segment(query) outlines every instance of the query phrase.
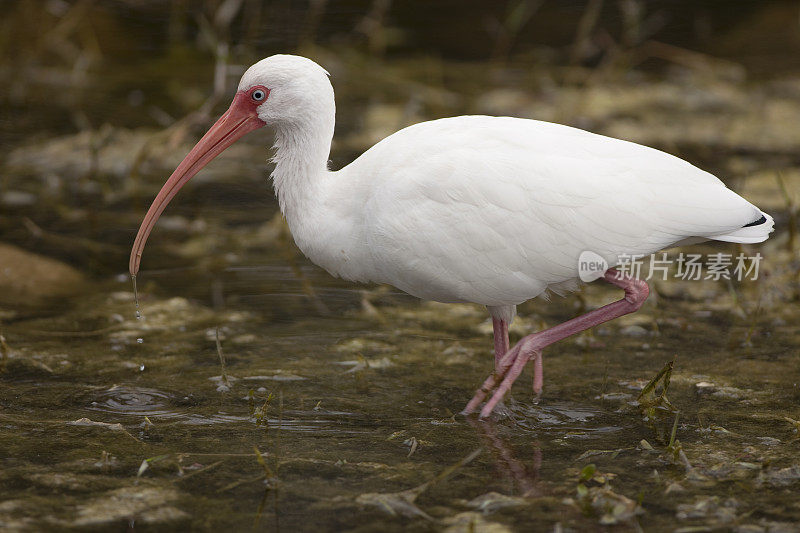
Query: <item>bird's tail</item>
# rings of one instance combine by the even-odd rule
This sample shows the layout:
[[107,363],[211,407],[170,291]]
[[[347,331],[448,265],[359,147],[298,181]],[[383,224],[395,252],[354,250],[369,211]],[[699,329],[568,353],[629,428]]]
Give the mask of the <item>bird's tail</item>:
[[707,238],[720,241],[739,243],[757,243],[765,241],[774,229],[774,221],[771,216],[763,212],[759,212],[760,214],[758,218],[736,230],[716,235],[708,235]]

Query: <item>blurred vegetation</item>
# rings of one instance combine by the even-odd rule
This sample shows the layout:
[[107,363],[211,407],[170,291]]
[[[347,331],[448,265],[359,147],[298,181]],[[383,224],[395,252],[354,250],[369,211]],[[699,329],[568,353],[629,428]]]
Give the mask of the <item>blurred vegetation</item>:
[[[0,103],[4,117],[0,125],[0,142],[13,144],[29,134],[91,128],[109,122],[119,126],[164,126],[201,105],[212,92],[220,98],[245,67],[257,59],[274,53],[298,53],[335,62],[391,63],[413,57],[430,63],[429,71],[416,74],[436,83],[436,63],[449,62],[507,67],[509,75],[559,67],[556,82],[585,82],[587,74],[569,75],[569,67],[590,67],[593,76],[622,76],[632,70],[654,71],[677,65],[726,65],[741,75],[774,76],[800,68],[800,38],[797,2],[595,0],[559,2],[540,0],[477,1],[361,0],[260,1],[254,0],[164,1],[37,0],[0,3]],[[497,83],[489,71],[474,81],[475,89]]]
[[[0,3],[0,163],[8,170],[0,180],[0,204],[29,221],[23,224],[0,217],[0,235],[19,244],[30,243],[30,235],[47,236],[57,209],[61,234],[71,225],[63,213],[65,202],[109,207],[118,213],[123,200],[137,213],[184,146],[201,133],[224,107],[243,70],[257,59],[275,53],[298,53],[316,59],[331,72],[338,100],[337,131],[332,158],[334,167],[343,166],[373,143],[408,124],[426,119],[469,113],[525,116],[564,123],[660,147],[731,179],[753,170],[747,161],[734,168],[719,156],[755,152],[780,154],[775,170],[784,171],[787,205],[792,209],[800,112],[795,105],[799,91],[793,72],[800,72],[800,8],[796,2],[595,0],[560,2],[533,0],[441,2],[374,0],[257,1],[253,0],[168,1],[37,0]],[[113,251],[82,240],[77,249],[93,251],[84,267],[98,274],[124,260],[125,238],[106,234],[102,239],[123,245]],[[67,232],[87,238],[85,224]],[[74,262],[77,255],[63,250],[56,254]],[[123,231],[130,231],[137,221],[131,217]],[[266,144],[262,135],[248,141]]]

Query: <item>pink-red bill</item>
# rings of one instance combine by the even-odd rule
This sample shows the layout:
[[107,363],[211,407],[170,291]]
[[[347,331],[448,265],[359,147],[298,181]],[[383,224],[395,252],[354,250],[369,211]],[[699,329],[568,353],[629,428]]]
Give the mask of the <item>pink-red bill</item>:
[[181,187],[201,170],[207,164],[245,134],[266,125],[258,116],[256,111],[258,102],[253,102],[248,93],[238,91],[230,107],[208,131],[187,155],[168,179],[152,203],[141,224],[131,251],[129,263],[129,271],[132,276],[136,275],[139,269],[142,254],[148,237],[159,217],[173,197],[177,194]]

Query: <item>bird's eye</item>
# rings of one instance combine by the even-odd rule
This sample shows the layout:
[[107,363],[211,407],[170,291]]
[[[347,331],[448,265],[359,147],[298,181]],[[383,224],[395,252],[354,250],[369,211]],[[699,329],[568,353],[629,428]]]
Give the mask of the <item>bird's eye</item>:
[[265,91],[261,89],[256,89],[256,90],[252,92],[251,96],[254,101],[261,101],[265,99],[266,95]]

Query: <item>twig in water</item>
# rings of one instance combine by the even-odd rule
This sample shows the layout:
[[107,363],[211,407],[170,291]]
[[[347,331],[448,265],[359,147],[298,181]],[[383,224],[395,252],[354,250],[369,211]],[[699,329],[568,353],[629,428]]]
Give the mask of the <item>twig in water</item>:
[[222,464],[223,464],[224,460],[220,460],[197,470],[191,472],[175,479],[172,481],[175,482],[182,481],[201,473],[206,472]]
[[222,350],[220,341],[219,336],[219,327],[215,327],[215,339],[216,347],[220,362],[221,366],[221,375],[222,383],[230,389],[230,384],[231,385],[226,372],[226,362],[224,354]]

